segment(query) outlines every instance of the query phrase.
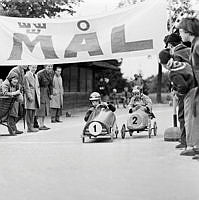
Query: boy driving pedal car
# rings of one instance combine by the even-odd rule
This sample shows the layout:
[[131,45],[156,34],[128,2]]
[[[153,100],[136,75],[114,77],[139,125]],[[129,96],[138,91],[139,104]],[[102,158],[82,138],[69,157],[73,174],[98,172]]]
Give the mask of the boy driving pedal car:
[[139,88],[140,87],[135,86],[133,89],[132,93],[132,97],[129,104],[129,113],[132,113],[139,109],[143,110],[144,111],[148,114],[153,118],[155,118],[154,114],[152,112],[152,103],[151,99],[147,96],[143,94]]
[[91,115],[91,114],[94,115],[96,114],[94,113],[98,113],[102,108],[108,109],[107,108],[113,112],[116,110],[115,106],[112,105],[112,104],[104,102],[101,101],[101,97],[99,93],[98,92],[94,92],[90,94],[90,98],[89,99],[91,103],[91,106],[86,113],[85,117],[84,118],[85,121],[87,122]]

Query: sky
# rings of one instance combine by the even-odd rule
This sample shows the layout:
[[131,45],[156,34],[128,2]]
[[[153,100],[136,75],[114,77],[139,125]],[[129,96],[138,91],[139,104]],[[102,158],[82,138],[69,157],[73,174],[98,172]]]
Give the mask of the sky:
[[[152,75],[156,75],[158,72],[158,63],[157,58],[156,56],[152,56],[148,55],[150,56],[137,57],[127,58],[123,58],[123,62],[121,66],[121,73],[122,71],[124,77],[129,79],[134,77],[134,74],[137,73],[141,72],[144,78],[146,78]],[[107,13],[113,10],[117,9],[118,3],[123,0],[84,0],[84,4],[82,2],[78,8],[76,8],[77,13],[74,15],[75,17],[90,16],[95,16],[98,14],[102,14]]]
[[[147,55],[148,56],[123,58],[123,62],[121,66],[121,73],[122,71],[124,77],[129,79],[133,77],[135,73],[137,73],[141,72],[144,78],[146,78],[152,75],[157,75],[158,71],[158,63],[157,56]],[[77,13],[73,16],[76,17],[91,16],[95,16],[99,14],[103,14],[108,13],[113,10],[117,9],[118,3],[122,1],[128,1],[126,0],[84,0],[84,2],[80,3],[79,7],[76,8]],[[192,0],[194,4],[198,4],[199,0]]]

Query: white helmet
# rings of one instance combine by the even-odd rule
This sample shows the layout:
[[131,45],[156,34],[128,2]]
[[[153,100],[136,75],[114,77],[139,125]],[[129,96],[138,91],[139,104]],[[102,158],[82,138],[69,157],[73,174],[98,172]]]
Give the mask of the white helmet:
[[90,98],[89,99],[90,101],[101,100],[101,97],[99,93],[98,92],[94,92],[90,94]]
[[140,96],[140,90],[136,88],[134,88],[132,92],[133,96],[135,94],[139,94]]
[[117,89],[114,88],[113,91],[115,93],[117,93]]

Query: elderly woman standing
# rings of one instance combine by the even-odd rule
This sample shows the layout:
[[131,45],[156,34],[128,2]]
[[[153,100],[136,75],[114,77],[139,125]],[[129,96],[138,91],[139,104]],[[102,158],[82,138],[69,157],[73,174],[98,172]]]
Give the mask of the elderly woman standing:
[[8,119],[8,130],[10,134],[10,135],[14,135],[23,133],[23,131],[18,131],[16,125],[18,117],[19,103],[23,101],[23,97],[20,91],[19,82],[19,78],[17,74],[15,73],[11,73],[13,74],[9,74],[9,75],[6,79],[2,84],[1,87],[3,95],[14,97],[16,97],[16,101],[14,103],[9,116]]
[[53,89],[52,71],[52,69],[51,65],[46,65],[45,64],[44,69],[40,70],[37,74],[38,79],[40,88],[40,107],[36,112],[36,116],[38,117],[39,121],[39,130],[46,130],[51,129],[44,125],[45,119],[45,117],[49,115],[50,103],[50,99],[52,99]]
[[199,75],[199,20],[196,18],[186,17],[188,18],[183,18],[180,23],[178,28],[179,28],[180,35],[182,38],[183,42],[187,42],[187,41],[191,42],[191,52],[190,61],[191,63],[194,76],[195,86],[190,92],[191,97],[192,101],[191,100],[189,104],[191,109],[187,108],[187,113],[189,116],[189,120],[187,123],[189,124],[189,128],[187,134],[186,141],[187,139],[187,145],[189,148],[182,152],[181,155],[193,156],[196,155],[196,156],[192,158],[199,158],[198,153],[199,155],[199,131],[198,133],[199,127]]

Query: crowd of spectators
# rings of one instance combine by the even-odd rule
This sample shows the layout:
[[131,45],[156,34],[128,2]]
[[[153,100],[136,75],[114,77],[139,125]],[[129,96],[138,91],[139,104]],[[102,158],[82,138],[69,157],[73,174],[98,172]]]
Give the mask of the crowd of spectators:
[[[199,159],[199,136],[198,132],[199,128],[199,86],[199,24],[199,20],[195,17],[186,17],[181,20],[175,33],[170,34],[165,37],[166,48],[162,50],[159,54],[160,63],[169,71],[169,75],[170,79],[173,84],[173,92],[177,95],[179,108],[178,111],[178,119],[180,123],[181,134],[180,143],[175,147],[178,149],[185,149],[179,154],[185,156],[193,156],[193,159]],[[189,46],[191,43],[191,47]]]
[[45,125],[45,118],[51,113],[51,123],[58,123],[62,122],[60,119],[61,113],[63,106],[63,89],[61,73],[62,69],[60,67],[56,67],[54,72],[53,65],[44,65],[44,69],[41,70],[36,73],[37,69],[37,65],[20,65],[11,69],[6,78],[1,84],[0,88],[1,92],[1,95],[7,96],[15,98],[15,100],[7,120],[8,124],[8,130],[10,135],[14,135],[23,133],[24,132],[17,129],[17,122],[23,117],[25,117],[27,126],[27,132],[37,132],[41,130],[49,130],[50,128]]

